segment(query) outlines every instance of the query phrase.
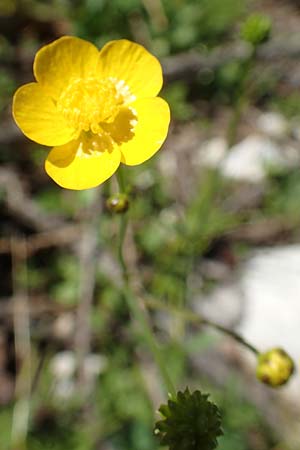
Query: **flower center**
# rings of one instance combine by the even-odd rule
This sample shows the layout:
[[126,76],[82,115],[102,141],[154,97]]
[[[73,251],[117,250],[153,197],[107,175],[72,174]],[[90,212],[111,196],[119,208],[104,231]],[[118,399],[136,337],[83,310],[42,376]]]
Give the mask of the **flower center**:
[[57,103],[58,110],[62,113],[69,123],[79,131],[87,131],[91,130],[94,133],[100,133],[102,129],[100,125],[101,122],[108,123],[112,123],[119,112],[121,107],[124,103],[124,95],[113,80],[107,79],[85,78],[87,79],[77,79],[70,83],[66,89],[62,93]]

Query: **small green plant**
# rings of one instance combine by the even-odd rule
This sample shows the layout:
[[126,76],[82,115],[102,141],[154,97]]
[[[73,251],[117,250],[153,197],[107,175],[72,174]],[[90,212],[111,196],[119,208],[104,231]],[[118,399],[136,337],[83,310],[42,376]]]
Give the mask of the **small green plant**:
[[213,450],[218,446],[217,438],[223,434],[221,427],[221,416],[218,407],[213,403],[208,400],[208,395],[203,394],[198,390],[191,393],[188,388],[183,392],[179,391],[173,400],[172,396],[167,405],[162,405],[158,410],[164,418],[155,424],[155,432],[160,439],[161,445],[167,445],[170,450]]
[[265,42],[269,39],[272,25],[271,21],[269,17],[261,14],[254,14],[249,16],[247,20],[244,23],[241,29],[241,35],[242,39],[256,47],[261,44]]

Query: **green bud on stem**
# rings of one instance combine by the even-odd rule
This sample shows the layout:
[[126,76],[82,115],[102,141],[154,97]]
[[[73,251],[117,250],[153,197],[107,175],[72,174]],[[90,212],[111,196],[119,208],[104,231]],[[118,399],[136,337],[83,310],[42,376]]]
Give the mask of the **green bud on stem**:
[[277,387],[286,384],[292,375],[294,371],[294,363],[292,359],[283,349],[279,348],[275,348],[263,353],[259,354],[257,366],[256,371],[256,375],[259,380],[264,383],[272,387]]
[[116,193],[108,198],[106,202],[106,206],[109,211],[113,213],[124,213],[128,210],[129,206],[129,200],[127,195],[122,193]]
[[247,18],[243,25],[241,29],[241,38],[245,41],[251,43],[255,47],[265,42],[269,39],[272,25],[269,17],[261,14],[253,14]]

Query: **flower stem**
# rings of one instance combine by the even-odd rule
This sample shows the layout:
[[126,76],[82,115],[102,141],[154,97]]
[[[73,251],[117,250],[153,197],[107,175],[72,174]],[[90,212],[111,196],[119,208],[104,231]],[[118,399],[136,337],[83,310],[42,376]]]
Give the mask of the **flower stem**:
[[260,353],[259,350],[247,341],[239,334],[236,332],[213,321],[203,318],[199,318],[203,325],[206,325],[211,327],[229,336],[252,352],[257,356]]
[[169,313],[175,314],[179,315],[185,319],[185,320],[198,325],[205,325],[213,328],[231,337],[256,355],[260,354],[259,350],[247,341],[240,335],[236,332],[225,327],[215,322],[200,316],[191,311],[186,310],[177,308],[163,303],[157,300],[152,299],[148,299],[144,302],[150,309],[163,310]]
[[251,97],[251,93],[247,87],[247,83],[252,70],[255,64],[256,56],[257,52],[255,47],[253,47],[246,61],[244,61],[240,78],[234,97],[233,102],[233,109],[231,117],[229,121],[227,132],[227,138],[228,148],[230,149],[236,142],[238,127],[242,115]]
[[127,286],[125,286],[124,291],[124,295],[126,299],[127,303],[132,315],[139,324],[141,330],[143,334],[143,337],[151,352],[159,369],[166,388],[169,394],[174,398],[176,397],[176,391],[172,381],[166,368],[163,356],[157,343],[153,335],[149,322],[147,312],[143,307],[140,302],[140,300],[133,296],[131,289]]
[[130,286],[130,279],[123,251],[124,247],[124,242],[128,221],[127,214],[122,214],[120,218],[120,226],[118,248],[118,258],[122,270],[123,286],[123,294],[131,314],[140,328],[141,335],[143,339],[152,353],[156,363],[159,369],[166,388],[172,397],[176,398],[176,391],[165,365],[164,358],[154,336],[150,323],[148,313],[141,299],[136,296]]
[[119,188],[119,190],[121,193],[125,193],[126,191],[125,181],[124,177],[123,168],[121,167],[120,166],[117,172],[116,171],[116,176]]
[[122,271],[122,276],[124,284],[126,287],[128,283],[129,285],[129,276],[126,263],[124,258],[123,249],[124,241],[126,233],[128,222],[128,215],[126,214],[122,214],[120,218],[119,236],[118,249],[118,257],[119,261]]
[[176,390],[165,366],[164,359],[152,331],[147,311],[139,298],[137,298],[130,287],[129,276],[123,253],[123,245],[126,232],[127,223],[127,219],[126,215],[122,215],[120,219],[121,220],[120,227],[120,234],[118,248],[118,254],[120,265],[122,269],[123,282],[124,284],[123,289],[123,293],[129,309],[133,318],[134,318],[139,325],[144,340],[152,353],[165,384],[165,386],[169,393],[175,398],[176,394]]

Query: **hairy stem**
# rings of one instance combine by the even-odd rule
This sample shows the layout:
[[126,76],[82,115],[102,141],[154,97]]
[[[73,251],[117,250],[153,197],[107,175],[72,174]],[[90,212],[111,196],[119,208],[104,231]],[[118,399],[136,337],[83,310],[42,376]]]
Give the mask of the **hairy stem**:
[[[130,278],[124,256],[124,242],[128,221],[127,214],[122,214],[120,218],[120,226],[118,248],[118,258],[122,270],[123,284],[123,293],[129,309],[132,316],[138,325],[140,330],[141,336],[151,352],[159,369],[166,388],[173,398],[176,396],[176,391],[168,372],[164,362],[164,358],[153,334],[148,313],[141,299],[136,296],[130,286]],[[124,189],[124,184],[122,179],[122,183],[119,182],[120,189]]]

